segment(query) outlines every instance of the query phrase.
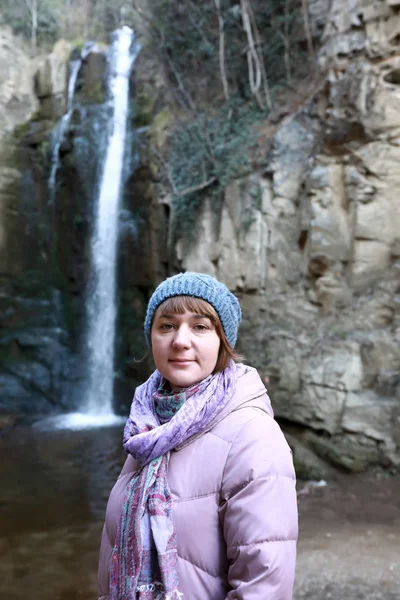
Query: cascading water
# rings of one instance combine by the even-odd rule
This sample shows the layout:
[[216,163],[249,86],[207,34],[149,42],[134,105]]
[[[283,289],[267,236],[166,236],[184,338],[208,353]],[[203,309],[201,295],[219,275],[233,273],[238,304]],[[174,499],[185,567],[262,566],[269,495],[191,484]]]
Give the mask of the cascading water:
[[49,179],[49,205],[53,204],[56,192],[56,177],[60,162],[59,154],[61,145],[69,126],[74,107],[73,103],[76,87],[77,78],[83,61],[95,46],[94,42],[87,42],[84,46],[78,59],[71,60],[69,64],[69,76],[67,92],[67,109],[54,131],[52,147],[51,168]]
[[[85,343],[84,369],[87,374],[85,384],[79,386],[80,412],[52,418],[36,425],[41,428],[64,428],[76,429],[121,423],[121,418],[113,413],[114,348],[116,311],[116,273],[118,226],[121,198],[125,174],[129,171],[125,166],[128,135],[127,128],[129,101],[129,81],[132,68],[141,48],[131,28],[123,27],[112,34],[112,41],[107,58],[107,82],[108,100],[106,106],[99,107],[99,119],[107,112],[107,122],[101,126],[98,121],[95,128],[99,136],[96,158],[99,176],[94,199],[94,221],[91,245],[91,261],[86,304],[87,327]],[[72,113],[76,81],[83,58],[70,63],[67,112],[61,121],[53,147],[50,191],[54,190],[61,143],[69,125]]]
[[114,350],[116,307],[116,267],[118,219],[122,186],[129,97],[129,78],[133,64],[140,50],[140,46],[135,40],[133,31],[126,26],[114,33],[109,58],[109,92],[113,105],[112,128],[108,144],[100,181],[92,243],[92,270],[87,303],[88,327],[87,335],[88,361],[88,379],[83,410],[89,415],[98,416],[113,415],[112,405],[114,370]]

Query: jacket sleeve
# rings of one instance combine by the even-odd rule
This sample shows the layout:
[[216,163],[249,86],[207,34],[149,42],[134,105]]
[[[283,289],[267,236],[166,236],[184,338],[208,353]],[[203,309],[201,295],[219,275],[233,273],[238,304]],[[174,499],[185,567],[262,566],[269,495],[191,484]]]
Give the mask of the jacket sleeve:
[[261,413],[245,424],[236,436],[227,459],[223,476],[220,514],[227,550],[229,591],[225,600],[292,600],[294,580],[298,531],[297,499],[295,485],[295,476],[291,451],[277,423],[268,415]]

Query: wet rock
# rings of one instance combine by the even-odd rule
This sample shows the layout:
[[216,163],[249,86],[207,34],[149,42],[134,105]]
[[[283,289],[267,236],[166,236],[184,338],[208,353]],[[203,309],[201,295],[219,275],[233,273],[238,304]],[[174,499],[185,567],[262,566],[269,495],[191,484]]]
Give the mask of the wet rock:
[[106,100],[106,80],[105,73],[107,64],[106,61],[106,53],[95,46],[88,54],[84,60],[79,75],[79,83],[77,96],[83,104],[100,104]]
[[35,76],[35,88],[37,97],[41,100],[48,97],[51,97],[65,100],[66,91],[68,79],[68,64],[72,49],[71,44],[64,40],[59,40],[54,47],[51,53],[39,60],[39,64]]

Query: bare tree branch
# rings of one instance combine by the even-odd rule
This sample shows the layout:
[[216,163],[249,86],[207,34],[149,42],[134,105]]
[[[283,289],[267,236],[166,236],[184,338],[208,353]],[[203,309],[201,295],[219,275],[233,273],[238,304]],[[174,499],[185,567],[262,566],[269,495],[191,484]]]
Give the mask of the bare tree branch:
[[207,180],[202,182],[199,184],[180,190],[177,189],[169,166],[168,164],[162,155],[155,146],[151,146],[151,150],[161,163],[167,177],[175,197],[183,197],[197,191],[200,191],[210,186],[217,181],[217,177],[213,176]]
[[263,55],[263,45],[253,12],[250,2],[248,2],[247,7],[253,29],[254,29],[255,43],[255,47],[258,54],[263,80],[264,92],[267,106],[271,111],[272,107],[272,101],[265,66]]
[[192,25],[198,32],[202,38],[206,45],[212,44],[211,43],[204,30],[200,25],[198,21],[199,11],[201,14],[201,7],[200,7],[190,0],[185,0],[192,8],[192,10],[189,10],[187,15],[189,20]]
[[216,182],[218,177],[214,176],[209,179],[199,184],[185,189],[181,191],[176,190],[176,187],[173,191],[175,196],[178,197],[182,197],[188,195],[197,191],[200,191],[210,186],[215,182]]
[[37,41],[38,15],[38,0],[25,0],[25,3],[29,11],[31,19],[31,49],[32,55],[36,55]]
[[[169,56],[167,51],[163,53],[166,59],[167,63],[177,82],[179,90],[186,101],[187,106],[183,107],[186,109],[189,108],[194,111],[196,107],[192,99],[190,93],[186,89],[183,84],[182,78],[181,77],[173,62]],[[162,47],[164,50],[164,40],[162,40]]]
[[290,0],[285,0],[284,33],[284,49],[285,47],[284,56],[285,65],[287,80],[290,86],[291,85],[292,79],[291,75],[290,54],[289,28],[289,4]]
[[153,28],[158,34],[160,41],[160,48],[168,66],[178,85],[178,88],[181,94],[182,98],[176,95],[177,100],[185,111],[189,109],[194,111],[196,107],[190,94],[185,88],[179,72],[165,49],[165,43],[164,32],[159,27],[151,15],[143,10],[136,0],[134,9],[146,25],[148,29]]
[[220,0],[214,0],[217,12],[219,27],[219,61],[221,77],[223,88],[225,100],[228,101],[230,97],[229,92],[228,83],[226,75],[225,66],[225,50],[224,25],[224,21],[221,12]]
[[251,91],[255,97],[260,108],[262,111],[265,107],[259,91],[263,79],[264,81],[264,89],[266,93],[266,100],[267,104],[270,109],[272,105],[269,93],[264,64],[263,65],[262,52],[257,52],[257,47],[262,47],[259,42],[256,46],[253,34],[253,30],[255,23],[254,16],[251,20],[251,8],[248,0],[241,0],[241,10],[243,27],[246,33],[248,40],[248,49],[247,54],[249,81]]
[[315,54],[313,45],[312,36],[309,18],[308,8],[308,4],[307,0],[302,0],[302,9],[304,24],[305,32],[306,34],[309,53],[313,58]]

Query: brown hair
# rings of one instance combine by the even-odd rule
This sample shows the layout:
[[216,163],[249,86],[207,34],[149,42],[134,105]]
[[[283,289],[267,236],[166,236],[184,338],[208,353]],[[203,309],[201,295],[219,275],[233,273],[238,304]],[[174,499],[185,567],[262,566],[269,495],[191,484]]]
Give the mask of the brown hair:
[[224,370],[228,365],[230,360],[238,361],[243,360],[230,345],[226,337],[222,324],[216,311],[212,305],[203,299],[197,298],[190,296],[181,295],[166,299],[157,309],[156,314],[162,315],[165,314],[182,314],[186,311],[192,312],[209,318],[213,325],[221,342],[217,361],[214,369],[213,374]]

